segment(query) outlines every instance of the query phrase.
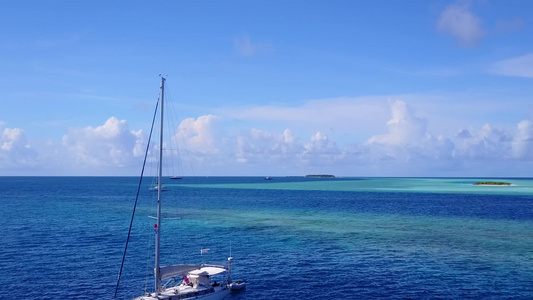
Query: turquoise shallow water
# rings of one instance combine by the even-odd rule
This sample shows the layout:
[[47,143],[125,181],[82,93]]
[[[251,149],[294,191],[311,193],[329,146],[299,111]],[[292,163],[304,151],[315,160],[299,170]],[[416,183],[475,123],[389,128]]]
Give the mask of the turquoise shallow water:
[[[245,181],[233,183],[228,182],[224,183],[215,179],[210,183],[198,183],[194,186],[201,187],[210,187],[244,189],[276,189],[289,190],[344,191],[360,192],[364,191],[373,192],[401,192],[424,193],[459,193],[482,194],[533,195],[533,179],[519,178],[488,179],[484,178],[370,178],[346,178],[324,179],[305,179],[297,177],[286,177],[284,178],[279,178],[275,181],[262,182],[256,180],[255,182]],[[512,183],[512,186],[491,186],[473,185],[479,181],[500,181]]]
[[[235,277],[249,281],[246,292],[232,295],[227,299],[285,299],[362,298],[373,299],[437,298],[450,299],[466,298],[529,299],[533,297],[533,179],[493,179],[514,183],[509,187],[473,186],[475,182],[486,178],[365,178],[309,179],[297,177],[282,177],[267,181],[259,177],[187,177],[182,180],[165,182],[170,191],[164,193],[163,263],[179,263],[224,260],[231,250],[235,260]],[[112,298],[138,180],[131,177],[0,177],[0,230],[2,234],[0,253],[0,285],[3,291],[12,294],[23,291],[26,299],[58,298],[77,299]],[[153,235],[154,194],[145,185],[134,224],[132,239],[119,292],[121,299],[135,296],[152,287]],[[200,248],[211,248],[202,258]]]

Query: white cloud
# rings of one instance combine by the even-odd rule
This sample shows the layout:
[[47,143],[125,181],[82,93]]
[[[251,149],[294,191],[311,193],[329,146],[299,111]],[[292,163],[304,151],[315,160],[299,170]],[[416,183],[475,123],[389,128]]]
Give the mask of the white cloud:
[[[521,118],[524,111],[530,110],[531,104],[527,101],[516,101],[511,104],[507,101],[502,101],[492,96],[477,98],[470,93],[456,93],[449,95],[409,94],[330,98],[314,100],[309,100],[297,105],[276,105],[245,107],[227,107],[216,111],[225,120],[233,120],[237,123],[251,127],[263,126],[267,125],[269,129],[281,130],[288,128],[302,136],[311,135],[318,131],[330,133],[331,128],[335,131],[335,138],[342,139],[339,144],[347,142],[362,142],[380,132],[387,130],[387,121],[390,117],[390,104],[396,101],[401,101],[416,109],[426,121],[427,130],[450,137],[454,135],[459,128],[467,128],[471,126],[481,126],[492,119],[494,125],[507,126],[515,126],[508,121]],[[502,119],[503,114],[506,118]]]
[[[330,173],[338,175],[373,176],[455,176],[512,175],[511,170],[524,171],[524,165],[533,164],[533,124],[531,120],[525,120],[511,125],[471,123],[467,126],[459,122],[451,121],[442,126],[433,126],[437,114],[442,114],[441,119],[451,119],[449,112],[442,110],[450,104],[432,105],[421,99],[407,97],[403,100],[387,101],[385,97],[377,97],[372,101],[362,101],[351,99],[314,101],[300,106],[302,112],[292,123],[286,120],[290,114],[300,112],[297,107],[276,109],[269,106],[273,114],[261,120],[262,130],[251,126],[232,131],[226,125],[235,121],[227,116],[206,115],[185,120],[178,126],[178,134],[173,138],[186,147],[185,167],[191,166],[194,170],[183,175],[297,175],[313,173]],[[137,174],[146,145],[146,138],[142,130],[130,130],[127,121],[111,117],[102,126],[71,128],[64,134],[62,143],[51,141],[45,145],[31,147],[23,129],[8,128],[0,130],[0,172],[14,174],[12,170],[31,167],[58,174],[98,175],[107,174]],[[345,137],[352,132],[360,132],[365,138]],[[312,117],[323,118],[318,122],[312,122]],[[329,112],[340,112],[332,117]],[[372,125],[365,124],[367,119]],[[240,126],[243,120],[237,120]]]
[[363,140],[375,131],[385,127],[381,120],[386,119],[388,112],[387,105],[389,96],[374,96],[376,97],[338,98],[311,100],[296,106],[275,105],[225,109],[219,112],[224,118],[239,121],[239,123],[253,123],[250,127],[256,126],[257,122],[268,125],[270,129],[281,130],[289,127],[293,132],[297,132],[302,136],[312,135],[318,131],[329,133],[332,128],[338,133],[338,137],[350,142]]
[[234,145],[230,145],[230,153],[235,156],[235,161],[242,166],[247,166],[248,172],[263,172],[267,170],[280,174],[296,175],[311,172],[332,172],[340,166],[341,168],[344,161],[343,154],[334,141],[330,140],[328,136],[321,132],[317,132],[310,137],[308,141],[302,141],[287,128],[280,133],[269,132],[257,129],[251,129],[236,136],[234,140]]
[[[456,135],[447,136],[441,133],[442,127],[432,127],[437,132],[429,132],[429,125],[433,120],[418,115],[415,109],[422,105],[423,101],[415,101],[418,105],[414,106],[403,100],[372,102],[373,111],[383,111],[379,106],[384,106],[390,109],[388,119],[377,113],[375,122],[382,122],[385,133],[371,135],[363,142],[355,141],[339,145],[337,129],[332,130],[334,139],[323,131],[316,131],[307,140],[299,138],[291,128],[278,132],[255,129],[244,131],[227,141],[226,149],[243,168],[239,169],[246,174],[255,174],[259,170],[273,170],[279,172],[271,174],[300,174],[312,172],[333,173],[344,175],[403,176],[494,176],[511,175],[515,172],[523,172],[523,160],[531,161],[533,129],[531,121],[521,121],[516,130],[509,128],[496,128],[490,124],[480,125],[476,128],[461,128],[459,122],[446,122],[447,131],[456,126]],[[268,107],[273,114],[264,118],[272,123],[278,123],[292,112],[299,112],[296,108],[281,108],[279,112],[273,107]],[[294,117],[305,121],[311,115],[318,116],[318,112],[308,108],[318,103],[314,101],[313,105],[303,105],[303,113]],[[350,111],[340,115],[350,121]],[[350,130],[368,130],[353,125]],[[331,120],[336,119],[323,113],[324,119]],[[330,105],[339,103],[331,100]],[[340,124],[338,118],[333,124]],[[381,127],[373,126],[374,130]],[[427,112],[429,107],[425,106]]]
[[84,128],[69,128],[68,132],[63,136],[62,144],[69,156],[72,161],[76,167],[87,168],[117,168],[128,167],[133,161],[138,162],[133,158],[141,156],[144,152],[143,148],[146,142],[142,130],[136,131],[129,130],[126,120],[119,120],[115,117],[111,117],[103,125],[96,127],[89,126]]
[[386,123],[389,131],[387,134],[374,136],[367,141],[367,144],[371,144],[375,143],[393,145],[403,145],[412,143],[420,140],[426,138],[426,120],[423,119],[416,116],[409,106],[404,101],[396,101],[392,103],[391,108],[392,118]]
[[417,116],[414,110],[403,101],[396,101],[391,104],[391,119],[387,121],[388,132],[385,134],[372,136],[363,144],[367,159],[374,161],[395,161],[399,163],[414,162],[425,163],[427,159],[436,160],[449,159],[453,148],[453,144],[449,139],[442,136],[435,137],[427,132],[427,121]]
[[463,5],[450,5],[442,12],[437,24],[437,29],[458,39],[459,43],[464,46],[471,46],[476,44],[480,40],[483,35],[483,30],[481,27],[481,22],[479,18],[469,11],[467,7]]
[[[453,176],[475,176],[490,171],[493,175],[503,168],[503,161],[509,162],[516,158],[511,153],[511,143],[517,133],[509,127],[500,128],[479,122],[484,117],[489,119],[500,108],[496,106],[489,109],[479,103],[464,103],[479,120],[475,122],[469,121],[470,127],[463,127],[465,117],[472,119],[472,114],[458,114],[456,106],[444,99],[440,99],[437,104],[420,97],[401,97],[407,100],[386,101],[387,97],[366,98],[366,102],[359,99],[332,99],[311,101],[298,107],[268,107],[248,108],[245,113],[239,110],[230,116],[248,120],[258,116],[263,124],[293,124],[285,132],[289,138],[284,141],[283,135],[272,128],[268,131],[255,129],[235,136],[227,145],[227,150],[237,156],[237,160],[243,165],[253,166],[252,171],[262,162],[264,168],[276,166],[284,170],[310,170],[314,168],[330,172],[337,170],[352,175],[434,176],[436,172]],[[307,141],[297,137],[295,132],[301,134],[302,130],[296,130],[302,123],[317,127],[324,125],[334,135],[327,135],[324,130],[315,131]],[[345,133],[363,132],[367,139],[346,139]],[[422,115],[417,114],[416,108],[423,108]],[[436,118],[442,123],[434,127]],[[376,134],[382,128],[384,133]],[[384,113],[389,108],[389,114]],[[237,147],[232,149],[232,143]]]
[[12,148],[19,148],[20,146],[24,147],[24,143],[25,137],[24,139],[25,132],[19,128],[5,128],[2,134],[2,139],[3,141],[1,149],[5,151],[10,151],[15,150]]
[[319,132],[317,132],[317,133],[311,136],[310,142],[306,144],[306,147],[305,147],[307,151],[317,151],[321,152],[324,151],[328,152],[331,149],[335,147],[334,143],[331,143],[328,138],[328,136],[323,133]]
[[240,163],[248,163],[255,164],[267,162],[274,162],[281,163],[293,161],[301,155],[303,148],[298,142],[298,137],[293,134],[289,129],[285,129],[281,134],[276,134],[256,129],[252,129],[235,137],[234,148],[235,160]]
[[512,134],[494,128],[489,124],[485,124],[478,132],[473,133],[463,128],[458,134],[454,142],[455,147],[453,153],[454,157],[458,159],[471,159],[476,160],[497,159],[499,160],[509,158],[510,154],[510,142],[512,139]]
[[508,59],[496,62],[493,66],[492,71],[497,74],[508,76],[522,77],[533,78],[533,53],[522,56]]
[[335,142],[330,140],[328,136],[322,132],[318,132],[311,136],[310,141],[306,143],[304,147],[305,149],[304,155],[308,156],[311,155],[329,155],[341,153],[340,152]]
[[206,115],[196,118],[198,119],[191,118],[187,118],[180,123],[177,134],[172,138],[179,144],[184,143],[186,148],[194,153],[203,154],[215,154],[219,152],[216,135],[216,123],[220,118],[214,115]]
[[330,171],[326,173],[332,172],[331,169],[335,169],[339,167],[339,164],[348,163],[347,159],[344,155],[343,151],[337,146],[336,142],[332,140],[324,132],[316,132],[304,146],[304,151],[302,155],[302,162],[306,164],[308,167],[321,168],[326,167]]
[[236,119],[244,120],[294,121],[328,123],[340,120],[349,119],[354,121],[365,122],[375,120],[375,116],[384,116],[386,112],[383,108],[381,104],[389,99],[389,96],[376,96],[372,97],[364,97],[348,98],[346,97],[315,100],[310,100],[298,106],[259,106],[240,108],[234,108],[224,111],[224,114]]
[[16,171],[21,169],[25,169],[29,167],[35,167],[38,163],[37,154],[30,146],[27,140],[25,131],[19,128],[4,128],[2,131],[1,128],[4,122],[0,122],[0,170],[9,170]]

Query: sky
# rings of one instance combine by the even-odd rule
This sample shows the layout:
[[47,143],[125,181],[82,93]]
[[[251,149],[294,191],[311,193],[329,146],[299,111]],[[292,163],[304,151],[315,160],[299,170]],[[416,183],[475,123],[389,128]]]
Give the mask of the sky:
[[177,103],[175,129],[186,151],[183,176],[275,176],[319,174],[342,176],[459,177],[533,177],[533,5],[533,1],[504,0],[441,1],[337,0],[132,1],[14,1],[0,0],[0,176],[102,176],[139,175],[162,74],[166,77],[168,97]]

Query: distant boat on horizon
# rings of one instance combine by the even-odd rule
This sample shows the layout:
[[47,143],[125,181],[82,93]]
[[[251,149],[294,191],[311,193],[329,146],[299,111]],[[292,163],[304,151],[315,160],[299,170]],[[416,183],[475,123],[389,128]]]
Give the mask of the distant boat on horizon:
[[[155,185],[157,186],[150,187],[149,190],[152,191],[158,191],[159,189],[159,185]],[[167,187],[162,185],[161,186],[161,191],[168,191]]]

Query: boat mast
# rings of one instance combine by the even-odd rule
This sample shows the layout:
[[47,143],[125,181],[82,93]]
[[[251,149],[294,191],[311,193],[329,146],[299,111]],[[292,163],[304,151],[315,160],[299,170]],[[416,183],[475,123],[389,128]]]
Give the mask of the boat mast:
[[160,244],[161,206],[162,184],[162,169],[163,147],[163,120],[164,98],[164,88],[165,78],[161,76],[160,99],[160,127],[159,150],[159,162],[158,181],[157,188],[158,192],[157,209],[157,222],[155,230],[156,235],[155,248],[155,294],[159,295],[161,290],[160,259]]

